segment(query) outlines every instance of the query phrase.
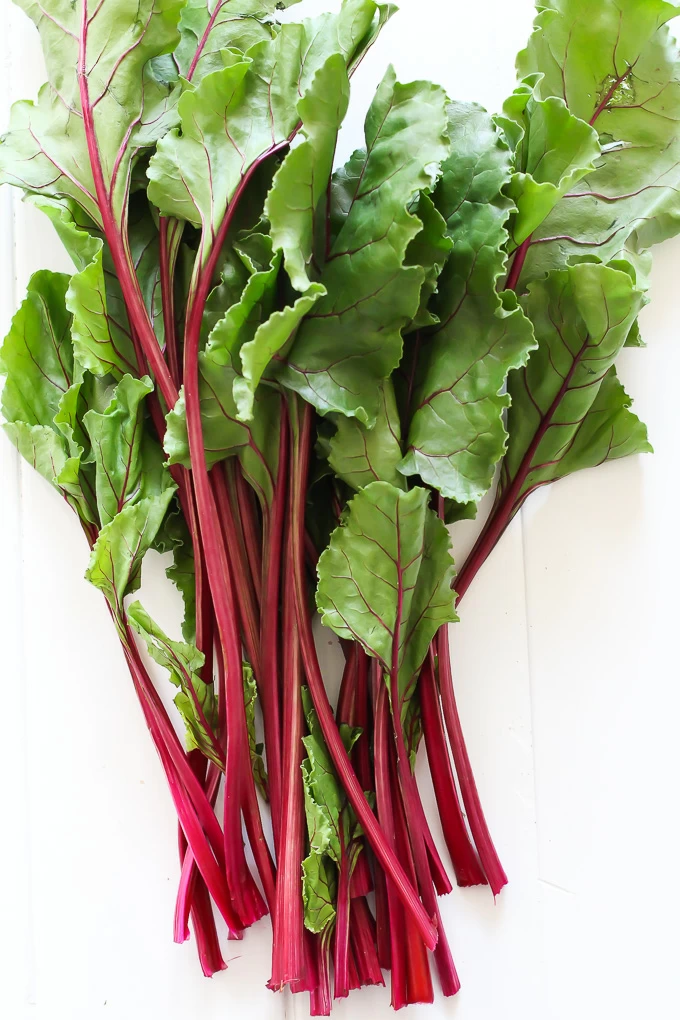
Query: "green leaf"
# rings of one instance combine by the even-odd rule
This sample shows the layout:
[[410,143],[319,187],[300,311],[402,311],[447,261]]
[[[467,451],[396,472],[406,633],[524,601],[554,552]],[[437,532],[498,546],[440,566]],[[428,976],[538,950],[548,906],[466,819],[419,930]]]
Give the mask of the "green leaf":
[[325,855],[312,852],[302,862],[302,892],[304,904],[304,923],[306,928],[315,933],[321,933],[335,922],[336,913],[335,904],[337,896],[337,875],[335,866]]
[[346,113],[349,99],[349,81],[345,61],[341,54],[333,54],[317,73],[307,93],[297,104],[305,140],[289,153],[276,174],[265,205],[265,213],[270,223],[271,235],[275,248],[283,250],[284,264],[293,287],[301,293],[305,293],[320,270],[313,266],[314,254],[325,229],[327,185],[331,176],[338,132]]
[[597,131],[571,113],[561,98],[551,97],[541,101],[537,96],[536,76],[529,76],[503,105],[504,116],[497,121],[506,128],[506,137],[513,136],[516,172],[506,190],[518,209],[512,220],[512,239],[518,246],[536,230],[557,204],[581,178],[594,169],[594,162],[601,152]]
[[505,270],[506,223],[512,207],[501,192],[511,175],[510,154],[489,117],[480,107],[466,104],[451,104],[448,111],[452,150],[435,193],[434,202],[446,222],[448,235],[454,243],[454,256],[445,264],[432,308],[441,323],[423,341],[414,359],[415,383],[407,452],[399,469],[406,475],[420,474],[422,480],[461,504],[478,501],[491,485],[497,463],[506,447],[503,413],[509,402],[503,390],[508,371],[524,363],[533,344],[531,326],[512,293],[497,293],[498,282]]
[[213,0],[209,3],[204,0],[190,0],[182,9],[180,21],[181,40],[173,56],[178,74],[197,84],[210,72],[223,68],[221,52],[227,49],[234,49],[245,52],[258,42],[271,39],[272,28],[261,20],[274,13],[277,8],[291,6],[291,2],[277,5],[276,0]]
[[151,547],[162,524],[174,491],[174,487],[169,487],[160,494],[128,506],[113,518],[100,532],[92,551],[86,577],[93,585],[102,591],[110,605],[115,623],[121,633],[125,635],[123,604],[125,596],[137,590],[141,581],[141,564],[146,551]]
[[96,492],[101,524],[106,524],[128,505],[146,497],[155,495],[171,483],[169,473],[164,470],[162,449],[154,440],[145,433],[143,403],[145,397],[153,391],[153,384],[149,377],[138,379],[126,374],[116,386],[110,403],[102,413],[91,409],[84,415],[84,424],[90,438],[96,470]]
[[136,362],[133,345],[128,331],[108,313],[101,245],[94,259],[83,271],[72,276],[66,298],[67,307],[73,316],[73,342],[77,358],[85,368],[99,376],[112,375],[117,378],[136,369]]
[[245,172],[265,154],[288,139],[298,125],[297,101],[304,95],[315,74],[331,53],[340,52],[350,61],[374,17],[376,6],[368,0],[348,0],[337,16],[328,15],[304,23],[283,25],[272,39],[256,44],[245,56],[229,49],[220,51],[224,67],[205,76],[196,88],[187,87],[177,106],[181,126],[162,138],[149,165],[149,197],[164,214],[190,221],[202,229],[203,238],[198,264],[204,261],[230,201]]
[[541,6],[527,49],[517,57],[521,76],[536,72],[544,75],[536,87],[541,97],[561,96],[573,114],[597,128],[603,149],[595,171],[587,175],[555,209],[532,240],[522,279],[527,282],[562,264],[573,254],[595,254],[606,262],[626,247],[634,252],[675,234],[680,226],[680,91],[677,84],[680,70],[677,47],[664,23],[680,12],[680,7],[658,0],[599,0],[596,18],[588,0],[547,0]]
[[244,698],[251,766],[256,784],[265,799],[267,798],[267,775],[262,755],[264,744],[256,742],[255,711],[257,697],[257,686],[252,668],[245,662],[243,668]]
[[21,421],[31,425],[51,426],[60,406],[61,399],[74,381],[74,362],[70,331],[71,317],[64,303],[69,280],[66,275],[43,270],[34,274],[29,281],[26,297],[14,317],[0,354],[2,371],[6,378],[2,394],[2,413],[7,422]]
[[298,298],[294,304],[274,313],[258,327],[252,340],[244,344],[240,351],[241,373],[234,381],[234,395],[240,420],[249,421],[253,419],[253,410],[256,390],[272,359],[281,355],[294,338],[296,331],[304,317],[325,292],[325,288],[319,284],[312,284],[304,295]]
[[509,442],[501,476],[501,493],[513,513],[532,490],[574,471],[633,453],[650,449],[644,427],[628,409],[630,402],[617,380],[612,366],[627,338],[642,303],[643,294],[626,271],[595,263],[584,263],[551,273],[544,281],[533,282],[525,306],[535,325],[538,347],[523,370],[511,374],[508,385],[513,400],[508,419]]
[[0,180],[43,195],[72,197],[99,226],[101,222],[88,151],[81,100],[79,69],[84,66],[104,186],[113,216],[120,223],[124,217],[133,165],[141,150],[150,146],[165,132],[173,117],[171,87],[154,73],[154,58],[171,52],[179,40],[177,25],[183,0],[119,0],[114,4],[83,0],[79,4],[68,0],[17,0],[40,31],[49,81],[40,91],[37,103],[21,102],[13,106],[9,133],[0,146]]
[[[280,397],[272,390],[263,387],[256,396],[252,423],[243,423],[238,420],[233,394],[233,387],[237,376],[228,353],[223,347],[214,346],[199,355],[201,409],[207,464],[211,466],[229,456],[237,455],[247,478],[264,507],[271,504],[278,462],[280,415]],[[183,392],[177,404],[168,415],[165,448],[171,464],[179,463],[189,467],[190,462]]]
[[417,316],[425,274],[423,268],[405,265],[407,247],[422,228],[422,222],[408,210],[420,192],[431,190],[439,174],[439,165],[448,153],[444,91],[426,82],[399,85],[390,68],[378,90],[367,115],[365,127],[366,151],[357,151],[335,179],[328,228],[333,232],[320,278],[327,291],[301,325],[287,360],[277,374],[283,384],[299,393],[323,414],[334,411],[357,417],[366,425],[374,425],[379,409],[379,386],[400,361],[402,347],[401,330]]
[[449,551],[449,537],[445,526],[428,507],[429,493],[422,487],[403,492],[384,482],[374,482],[360,491],[349,504],[343,523],[332,535],[330,545],[319,559],[317,601],[322,622],[342,638],[359,640],[369,654],[377,658],[387,673],[397,670],[402,714],[413,692],[413,686],[432,639],[441,625],[456,620],[452,587],[454,567]]
[[29,282],[26,298],[15,315],[0,354],[0,369],[5,376],[2,398],[2,413],[5,420],[5,431],[22,456],[62,494],[85,522],[98,523],[92,473],[83,465],[83,455],[88,444],[77,419],[84,409],[80,393],[83,380],[82,371],[74,361],[70,329],[72,320],[65,304],[68,276],[41,270]]
[[180,690],[173,700],[186,726],[186,745],[188,750],[199,749],[210,760],[220,768],[224,768],[224,761],[215,737],[218,727],[217,701],[213,684],[204,682],[200,675],[206,659],[195,645],[171,640],[150,617],[138,601],[128,607],[127,617],[134,630],[143,638],[152,659],[168,671],[171,683]]
[[373,481],[385,481],[399,488],[406,488],[405,480],[397,468],[402,460],[401,429],[392,380],[388,379],[382,384],[380,392],[381,404],[377,420],[372,429],[368,429],[355,418],[348,418],[343,415],[328,415],[330,421],[335,430],[330,439],[322,439],[321,443],[333,472],[353,489],[358,490]]
[[425,277],[421,291],[420,305],[417,314],[408,327],[413,330],[437,324],[439,320],[428,306],[437,289],[439,276],[454,246],[453,240],[448,234],[446,221],[429,196],[423,193],[419,197],[417,214],[423,225],[422,229],[410,243],[406,255],[406,265],[421,266],[425,271]]

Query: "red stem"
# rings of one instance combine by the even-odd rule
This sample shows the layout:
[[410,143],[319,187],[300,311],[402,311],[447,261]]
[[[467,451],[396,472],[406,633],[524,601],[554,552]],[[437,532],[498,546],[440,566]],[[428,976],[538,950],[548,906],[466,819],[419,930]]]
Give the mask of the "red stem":
[[458,885],[462,887],[487,884],[476,853],[467,833],[456,787],[441,712],[441,706],[430,655],[428,657],[420,674],[419,687],[424,736],[434,789],[444,836],[456,874]]
[[384,981],[376,947],[377,936],[376,925],[364,897],[358,897],[352,900],[352,905],[350,923],[350,935],[352,950],[357,967],[360,982],[361,986],[372,985],[384,985]]
[[279,459],[277,477],[271,510],[265,530],[262,575],[263,596],[260,637],[262,668],[260,682],[269,786],[270,803],[275,847],[278,854],[281,819],[281,775],[282,771],[280,685],[279,677],[280,663],[280,594],[284,528],[288,495],[287,484],[290,439],[285,404],[282,397],[281,405]]
[[240,518],[257,608],[260,609],[262,594],[262,556],[261,552],[263,542],[262,529],[258,520],[254,494],[252,489],[246,481],[239,463],[235,461],[234,472],[234,482],[238,511]]
[[[284,650],[283,675],[283,769],[281,789],[282,807],[278,862],[279,866],[274,931],[271,987],[277,990],[288,984],[294,985],[297,991],[309,987],[305,980],[308,975],[300,878],[305,836],[303,794],[301,771],[304,747],[302,742],[303,728],[303,713],[301,695],[302,675],[299,642],[290,592],[286,592],[283,608],[286,639]],[[290,561],[286,574],[290,586]]]
[[457,774],[470,827],[483,869],[495,897],[507,883],[507,878],[493,844],[483,812],[462,731],[456,703],[451,671],[449,640],[447,627],[442,627],[436,637],[438,661],[439,684],[446,724]]
[[341,852],[336,904],[336,918],[334,938],[334,998],[344,998],[349,994],[350,986],[349,961],[350,909],[350,895],[352,868],[352,856],[350,848],[341,844]]

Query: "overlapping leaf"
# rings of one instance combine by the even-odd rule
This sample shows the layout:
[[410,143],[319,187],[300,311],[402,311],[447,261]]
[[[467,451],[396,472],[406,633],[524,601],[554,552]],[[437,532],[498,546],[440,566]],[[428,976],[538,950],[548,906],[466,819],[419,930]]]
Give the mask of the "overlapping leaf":
[[680,68],[676,46],[665,23],[680,12],[680,7],[660,0],[600,0],[595,18],[589,0],[547,0],[541,6],[527,49],[518,56],[518,67],[522,76],[537,72],[543,75],[536,88],[542,97],[561,97],[574,115],[596,127],[604,150],[595,167],[558,205],[534,236],[522,279],[526,282],[564,264],[571,255],[596,254],[606,262],[625,247],[635,251],[677,233],[680,219]]
[[503,108],[504,116],[498,119],[515,154],[515,171],[507,191],[515,203],[516,211],[512,218],[511,237],[518,246],[536,230],[557,204],[594,166],[594,162],[601,152],[597,134],[594,128],[570,112],[563,99],[553,96],[543,100],[537,98],[535,86],[540,87],[540,75],[532,75],[520,84]]
[[477,501],[491,485],[495,467],[504,450],[506,437],[502,417],[509,400],[502,392],[508,371],[524,363],[533,344],[531,326],[511,293],[497,293],[497,284],[505,269],[506,225],[512,206],[501,193],[511,174],[510,153],[482,108],[465,104],[451,104],[448,111],[452,149],[433,199],[444,220],[455,248],[439,279],[438,294],[431,306],[441,323],[425,339],[412,363],[416,377],[407,452],[399,469],[406,475],[419,474],[423,480],[462,504]]
[[332,535],[330,544],[319,560],[317,602],[322,622],[341,637],[360,641],[369,654],[379,659],[388,674],[397,670],[402,712],[406,710],[417,672],[422,664],[432,639],[441,625],[456,620],[452,587],[454,567],[449,551],[449,538],[444,523],[428,508],[429,494],[423,487],[404,492],[384,482],[374,482],[361,490],[350,502],[343,523]]
[[425,273],[421,267],[405,265],[407,247],[423,226],[420,220],[408,210],[420,192],[432,189],[448,150],[444,92],[439,88],[423,81],[401,86],[391,68],[380,85],[367,116],[365,128],[366,150],[357,151],[334,179],[331,210],[327,220],[328,237],[317,257],[325,260],[319,279],[327,291],[301,325],[289,355],[277,374],[281,382],[299,393],[322,413],[333,411],[355,416],[370,427],[375,422],[380,403],[379,386],[400,361],[402,347],[401,330],[417,316]]
[[[356,861],[355,849],[351,851],[352,845],[362,833],[338,779],[307,689],[303,687],[302,692],[304,710],[309,734],[302,739],[308,756],[301,764],[310,854],[302,863],[303,875],[303,895],[305,903],[305,926],[318,933],[334,920],[336,874],[334,866],[338,868],[345,854],[352,853],[352,864]],[[362,731],[341,724],[340,732],[348,754]]]
[[149,166],[149,197],[163,213],[192,222],[201,228],[203,237],[201,259],[205,258],[232,197],[244,173],[274,147],[285,142],[298,126],[297,101],[306,91],[316,72],[332,52],[341,52],[349,62],[371,25],[377,7],[369,0],[347,0],[338,15],[283,26],[272,39],[263,41],[250,49],[247,56],[231,50],[221,51],[222,67],[206,75],[195,88],[186,88],[178,103],[180,126],[163,137]]
[[629,409],[630,403],[612,368],[641,306],[643,295],[625,268],[586,262],[555,273],[531,285],[525,306],[535,325],[538,347],[525,367],[508,378],[512,402],[508,420],[509,443],[501,477],[501,493],[515,510],[530,491],[576,470],[633,453],[649,450],[645,428]]
[[118,0],[115,4],[90,0],[43,0],[16,0],[39,28],[50,81],[40,91],[37,103],[19,102],[13,107],[10,131],[0,146],[0,179],[32,192],[73,198],[98,225],[101,221],[85,132],[80,84],[81,73],[91,109],[103,182],[114,217],[122,222],[127,202],[131,172],[139,151],[153,144],[167,129],[173,117],[171,87],[154,73],[153,59],[173,51],[179,39],[177,26],[183,0]]

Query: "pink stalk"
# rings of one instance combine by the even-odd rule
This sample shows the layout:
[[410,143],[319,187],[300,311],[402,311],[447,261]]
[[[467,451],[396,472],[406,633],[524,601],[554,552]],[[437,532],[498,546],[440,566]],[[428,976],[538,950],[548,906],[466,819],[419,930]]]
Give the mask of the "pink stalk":
[[440,701],[430,657],[428,656],[421,672],[419,684],[423,730],[432,779],[444,836],[451,858],[459,886],[484,885],[486,881],[475,850],[468,836],[456,789],[442,717]]

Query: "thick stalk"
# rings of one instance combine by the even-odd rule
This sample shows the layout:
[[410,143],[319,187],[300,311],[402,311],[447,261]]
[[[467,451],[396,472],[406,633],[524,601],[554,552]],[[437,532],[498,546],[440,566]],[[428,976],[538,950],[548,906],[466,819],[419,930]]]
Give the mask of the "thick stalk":
[[334,933],[334,998],[344,998],[349,994],[350,986],[349,961],[350,908],[350,896],[352,865],[352,857],[350,848],[341,843],[341,853],[337,891],[335,932]]
[[[387,841],[365,797],[337,728],[323,680],[314,642],[305,577],[305,502],[311,447],[313,412],[312,406],[305,403],[294,445],[294,454],[291,474],[293,495],[292,506],[293,531],[292,536],[294,597],[303,661],[311,695],[325,741],[342,785],[377,858],[392,880],[399,896],[416,923],[427,946],[433,950],[437,942],[437,933],[403,868]],[[299,408],[297,397],[292,397],[293,409]]]
[[[234,470],[234,483],[237,506],[245,543],[245,547],[252,579],[257,608],[260,609],[262,597],[262,556],[263,536],[257,509],[255,495],[251,487],[245,478],[240,464],[235,461]],[[269,516],[267,512],[265,519]]]
[[485,874],[495,897],[507,883],[507,878],[493,844],[483,812],[463,735],[454,692],[451,669],[448,629],[445,625],[440,629],[436,638],[438,662],[439,683],[444,715],[457,774],[472,836]]
[[174,278],[177,250],[173,236],[179,228],[178,221],[159,216],[159,262],[165,349],[165,354],[171,376],[176,387],[181,386],[181,363],[178,349],[174,299]]
[[350,923],[350,938],[352,950],[357,967],[359,979],[362,986],[371,985],[385,985],[376,948],[377,937],[376,924],[372,916],[365,898],[358,897],[353,899]]
[[272,506],[264,536],[264,554],[262,568],[262,604],[260,638],[262,669],[260,683],[274,845],[278,855],[281,818],[281,776],[282,772],[281,743],[280,641],[280,596],[284,530],[288,492],[287,482],[290,440],[285,403],[282,397],[278,469]]
[[[288,983],[297,990],[309,989],[301,888],[301,864],[304,854],[304,811],[301,767],[303,756],[303,710],[301,696],[302,670],[297,629],[291,595],[287,590],[283,607],[286,638],[283,667],[283,769],[281,789],[282,807],[279,849],[276,909],[274,917],[274,933],[271,987],[276,991]],[[290,563],[285,574],[290,585]]]
[[[372,672],[374,708],[374,760],[376,804],[381,825],[396,852],[396,839],[394,821],[394,810],[389,760],[389,716],[386,705],[387,692],[377,661]],[[380,870],[376,868],[376,895],[378,904],[378,876],[381,876],[386,892],[387,906],[383,919],[383,947],[381,953],[381,962],[385,965],[389,947],[389,961],[391,968],[391,1004],[396,1011],[408,1003],[408,995],[405,947],[406,943],[402,936],[405,927],[412,927],[399,899],[391,879]]]

